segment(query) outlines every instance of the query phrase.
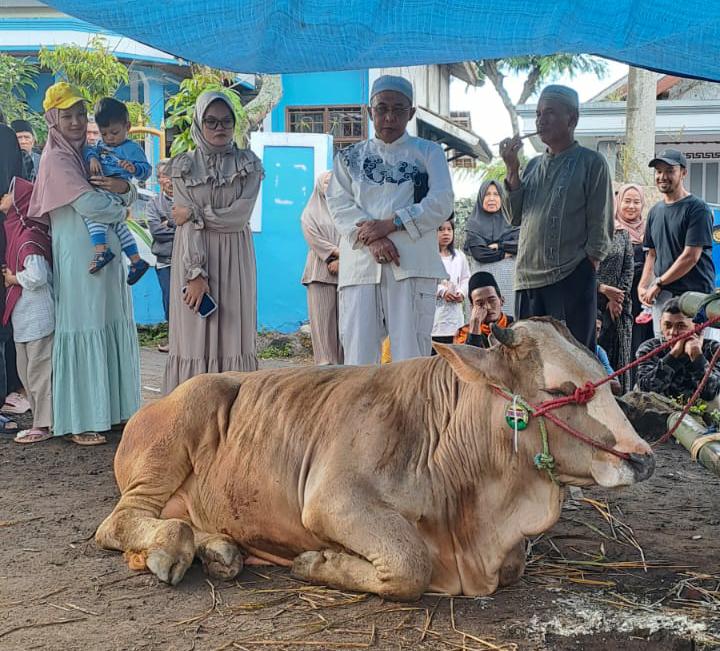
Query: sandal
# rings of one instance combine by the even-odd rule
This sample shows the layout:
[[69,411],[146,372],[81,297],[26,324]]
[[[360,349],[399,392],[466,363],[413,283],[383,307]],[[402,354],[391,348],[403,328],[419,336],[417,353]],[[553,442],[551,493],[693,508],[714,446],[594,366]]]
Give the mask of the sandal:
[[151,266],[143,259],[141,259],[136,262],[130,265],[127,280],[127,285],[133,285],[139,281],[149,268]]
[[107,249],[101,253],[99,252],[95,253],[90,265],[89,270],[89,274],[94,274],[98,272],[105,266],[111,262],[115,258],[115,254],[109,249]]
[[66,436],[69,440],[79,445],[86,446],[100,445],[106,443],[107,441],[106,437],[100,434],[92,432],[92,433],[73,434]]
[[4,415],[0,414],[0,435],[9,435],[14,437],[18,434],[19,430],[19,426],[15,421]]
[[5,403],[0,409],[0,411],[13,414],[23,414],[29,411],[31,408],[29,401],[22,395],[16,392],[12,392],[6,396]]
[[23,444],[41,442],[52,438],[52,435],[48,429],[44,429],[32,428],[34,429],[23,430],[18,433],[14,440],[17,443]]

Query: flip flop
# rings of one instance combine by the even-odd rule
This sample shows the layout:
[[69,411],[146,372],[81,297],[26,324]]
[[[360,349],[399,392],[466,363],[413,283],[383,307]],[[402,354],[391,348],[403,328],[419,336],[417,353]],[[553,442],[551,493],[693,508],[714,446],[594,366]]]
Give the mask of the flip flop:
[[104,444],[108,441],[103,435],[96,433],[84,433],[82,434],[73,434],[66,437],[69,440],[79,445],[87,446],[91,446]]
[[19,426],[15,421],[8,417],[0,414],[0,435],[7,435],[15,437],[19,432]]
[[14,439],[16,443],[24,444],[40,442],[52,438],[52,434],[47,430],[32,428],[34,429],[24,430],[20,431]]
[[5,404],[0,409],[0,411],[13,414],[23,414],[27,412],[31,409],[29,401],[23,396],[15,392],[14,392],[7,395],[5,399]]

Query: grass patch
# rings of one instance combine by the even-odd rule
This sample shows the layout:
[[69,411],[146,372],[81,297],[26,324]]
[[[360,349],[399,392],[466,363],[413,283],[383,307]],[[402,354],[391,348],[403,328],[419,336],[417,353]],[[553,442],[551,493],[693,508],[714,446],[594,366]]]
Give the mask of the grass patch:
[[144,347],[154,347],[160,344],[167,343],[168,337],[168,322],[164,322],[153,325],[138,325],[137,328],[139,344]]
[[280,345],[276,344],[271,344],[259,352],[256,356],[260,359],[266,359],[289,358],[293,356],[293,346],[289,343],[285,343]]

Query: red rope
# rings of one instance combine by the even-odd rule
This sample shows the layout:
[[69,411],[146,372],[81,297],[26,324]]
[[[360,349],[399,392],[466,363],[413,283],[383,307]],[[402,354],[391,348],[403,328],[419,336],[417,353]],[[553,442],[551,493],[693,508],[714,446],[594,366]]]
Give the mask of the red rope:
[[[720,315],[709,319],[690,330],[674,337],[642,356],[627,364],[601,380],[594,383],[589,381],[581,387],[576,388],[572,395],[564,396],[543,402],[536,406],[531,403],[527,403],[533,410],[533,415],[537,417],[545,417],[572,436],[591,446],[627,460],[631,455],[613,449],[576,430],[553,415],[550,411],[570,404],[584,405],[593,399],[597,388],[670,348],[676,343],[689,338],[700,332],[707,327],[720,322]],[[656,447],[667,441],[675,432],[706,385],[712,371],[720,358],[720,346],[713,356],[709,363],[702,380],[685,406],[680,417],[676,422],[652,447]],[[513,395],[496,385],[491,385],[494,392],[508,399],[512,399]]]

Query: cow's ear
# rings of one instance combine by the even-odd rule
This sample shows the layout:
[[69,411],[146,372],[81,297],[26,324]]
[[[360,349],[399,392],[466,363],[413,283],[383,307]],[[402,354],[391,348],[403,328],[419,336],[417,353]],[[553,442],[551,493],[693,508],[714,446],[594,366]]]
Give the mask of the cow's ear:
[[498,353],[498,348],[484,349],[468,345],[452,345],[433,343],[435,349],[450,365],[453,370],[460,379],[469,383],[492,380],[496,381],[505,374],[505,361],[502,355]]

